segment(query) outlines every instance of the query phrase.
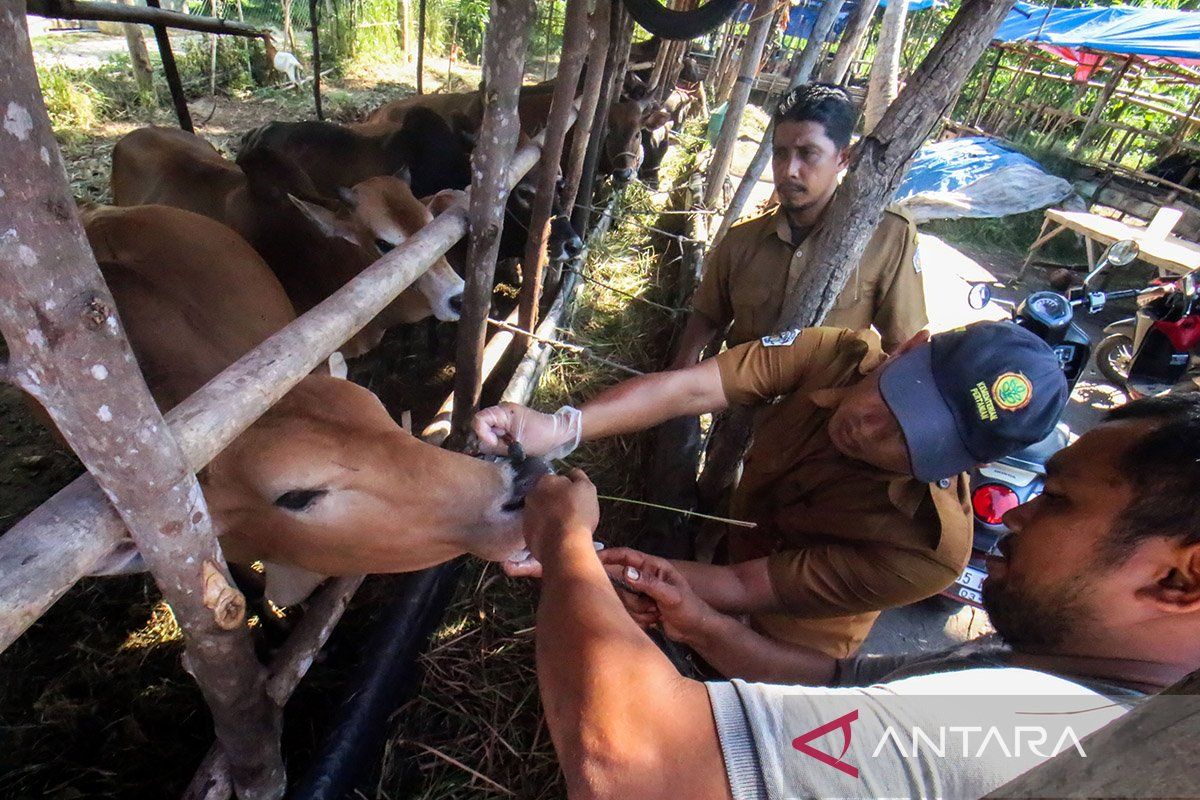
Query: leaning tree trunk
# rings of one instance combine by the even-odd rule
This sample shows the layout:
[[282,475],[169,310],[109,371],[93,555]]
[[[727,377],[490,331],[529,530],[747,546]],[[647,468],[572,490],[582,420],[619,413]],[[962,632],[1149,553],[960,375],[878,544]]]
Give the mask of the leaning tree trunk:
[[[809,265],[796,284],[787,291],[777,330],[818,326],[827,315],[865,249],[912,156],[960,92],[966,78],[1015,0],[965,0],[947,29],[873,130],[859,141],[849,170],[822,217],[839,223],[822,226],[811,236]],[[701,476],[701,495],[711,499],[721,488],[731,486],[738,459],[724,459]],[[749,431],[752,412],[741,406],[730,412],[726,425]],[[749,436],[741,437],[743,453]]]
[[891,0],[886,7],[883,16],[875,56],[872,64],[864,113],[864,133],[872,131],[898,93],[900,62],[908,0]]
[[[150,95],[153,91],[153,77],[152,68],[141,25],[126,23],[122,27],[126,41],[136,82],[141,93]],[[125,5],[137,5],[136,0],[123,0]]]
[[[836,20],[845,0],[826,0],[814,22],[813,29],[805,46],[796,56],[788,91],[808,82],[820,56],[825,41]],[[773,121],[767,128],[758,149],[746,170],[724,214],[721,224],[713,240],[714,248],[739,216],[744,206],[766,167],[771,155],[773,128]],[[772,114],[774,109],[768,109]]]
[[844,32],[840,40],[833,60],[821,74],[820,80],[840,85],[845,82],[853,62],[861,49],[877,9],[879,0],[863,0],[853,7]]

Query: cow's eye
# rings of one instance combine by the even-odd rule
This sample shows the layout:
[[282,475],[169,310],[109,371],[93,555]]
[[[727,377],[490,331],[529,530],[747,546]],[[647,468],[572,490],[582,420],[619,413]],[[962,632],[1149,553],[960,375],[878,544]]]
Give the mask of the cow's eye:
[[395,245],[383,239],[376,239],[375,244],[381,253],[387,253],[394,249]]
[[305,489],[301,490],[291,490],[284,493],[275,499],[274,505],[281,508],[292,511],[302,511],[307,509],[319,498],[327,493],[325,489]]

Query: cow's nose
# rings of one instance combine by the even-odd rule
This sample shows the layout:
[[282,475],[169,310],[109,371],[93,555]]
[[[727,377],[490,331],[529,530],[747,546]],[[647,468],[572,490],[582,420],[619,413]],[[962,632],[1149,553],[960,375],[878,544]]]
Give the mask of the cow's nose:
[[620,183],[626,183],[633,179],[635,172],[633,168],[626,168],[614,170],[613,175],[614,180]]
[[534,457],[530,456],[519,460],[509,458],[514,470],[512,493],[508,501],[503,507],[506,511],[515,511],[524,507],[524,498],[544,476],[554,474],[553,468],[547,460],[541,457]]
[[463,305],[463,296],[461,292],[450,297],[447,302],[450,309],[457,314],[461,314]]
[[563,242],[563,248],[568,258],[573,258],[579,255],[583,249],[583,242],[580,236],[572,230],[571,235]]

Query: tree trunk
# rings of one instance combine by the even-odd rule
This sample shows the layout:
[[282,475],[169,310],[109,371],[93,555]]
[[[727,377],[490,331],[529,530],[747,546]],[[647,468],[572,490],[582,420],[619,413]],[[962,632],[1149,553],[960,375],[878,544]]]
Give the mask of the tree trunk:
[[907,0],[891,0],[884,10],[876,53],[872,64],[864,114],[864,133],[870,133],[878,123],[898,92],[900,59],[907,12]]
[[[153,80],[152,67],[142,29],[138,24],[123,24],[122,28],[126,41],[136,82],[142,94],[153,94]],[[122,0],[127,5],[136,5],[136,0]]]
[[737,79],[731,92],[722,125],[709,163],[704,201],[706,207],[711,208],[720,194],[732,157],[743,113],[750,94],[754,78],[757,74],[766,41],[772,27],[774,0],[757,0],[752,13],[756,17],[751,26],[746,45],[742,49]]
[[490,8],[489,27],[484,48],[482,93],[485,105],[478,141],[471,158],[472,180],[469,211],[470,224],[463,309],[458,331],[454,405],[452,432],[465,436],[478,405],[481,388],[480,379],[487,318],[490,311],[496,259],[509,189],[507,181],[508,168],[518,143],[519,121],[517,112],[518,94],[522,80],[531,27],[535,17],[533,0],[493,0]]
[[846,81],[851,65],[861,50],[879,4],[879,0],[864,0],[855,6],[852,11],[832,61],[821,74],[820,80],[840,85]]
[[413,46],[412,0],[399,0],[397,7],[401,30],[400,29],[403,56],[404,63],[410,63],[412,59]]
[[[583,172],[586,153],[602,92],[610,34],[610,0],[597,0],[596,6],[589,16],[589,26],[593,34],[586,61],[586,72],[579,110],[572,138],[572,145],[564,175],[564,186],[562,192],[562,202],[567,214],[575,219],[575,206]],[[583,201],[590,205],[591,201],[589,196]]]
[[283,33],[287,51],[293,53],[297,52],[293,34],[292,25],[292,12],[293,0],[282,0]]
[[[796,56],[787,92],[808,82],[820,56],[824,43],[838,16],[845,0],[826,0],[814,22],[813,30],[804,48]],[[773,131],[773,123],[767,127],[758,149],[746,170],[726,210],[717,233],[712,241],[715,248],[728,230],[736,221],[770,159]]]

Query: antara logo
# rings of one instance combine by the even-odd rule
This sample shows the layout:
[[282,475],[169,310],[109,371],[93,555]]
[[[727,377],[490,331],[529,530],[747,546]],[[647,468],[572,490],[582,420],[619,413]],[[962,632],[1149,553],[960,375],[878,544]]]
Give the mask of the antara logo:
[[[858,719],[858,710],[854,710],[842,716],[807,732],[792,741],[792,745],[794,749],[842,772],[853,778],[858,778],[859,774],[858,768],[841,760],[850,747],[852,735],[851,728],[851,723]],[[841,730],[843,738],[843,745],[837,758],[807,744],[834,730]]]

